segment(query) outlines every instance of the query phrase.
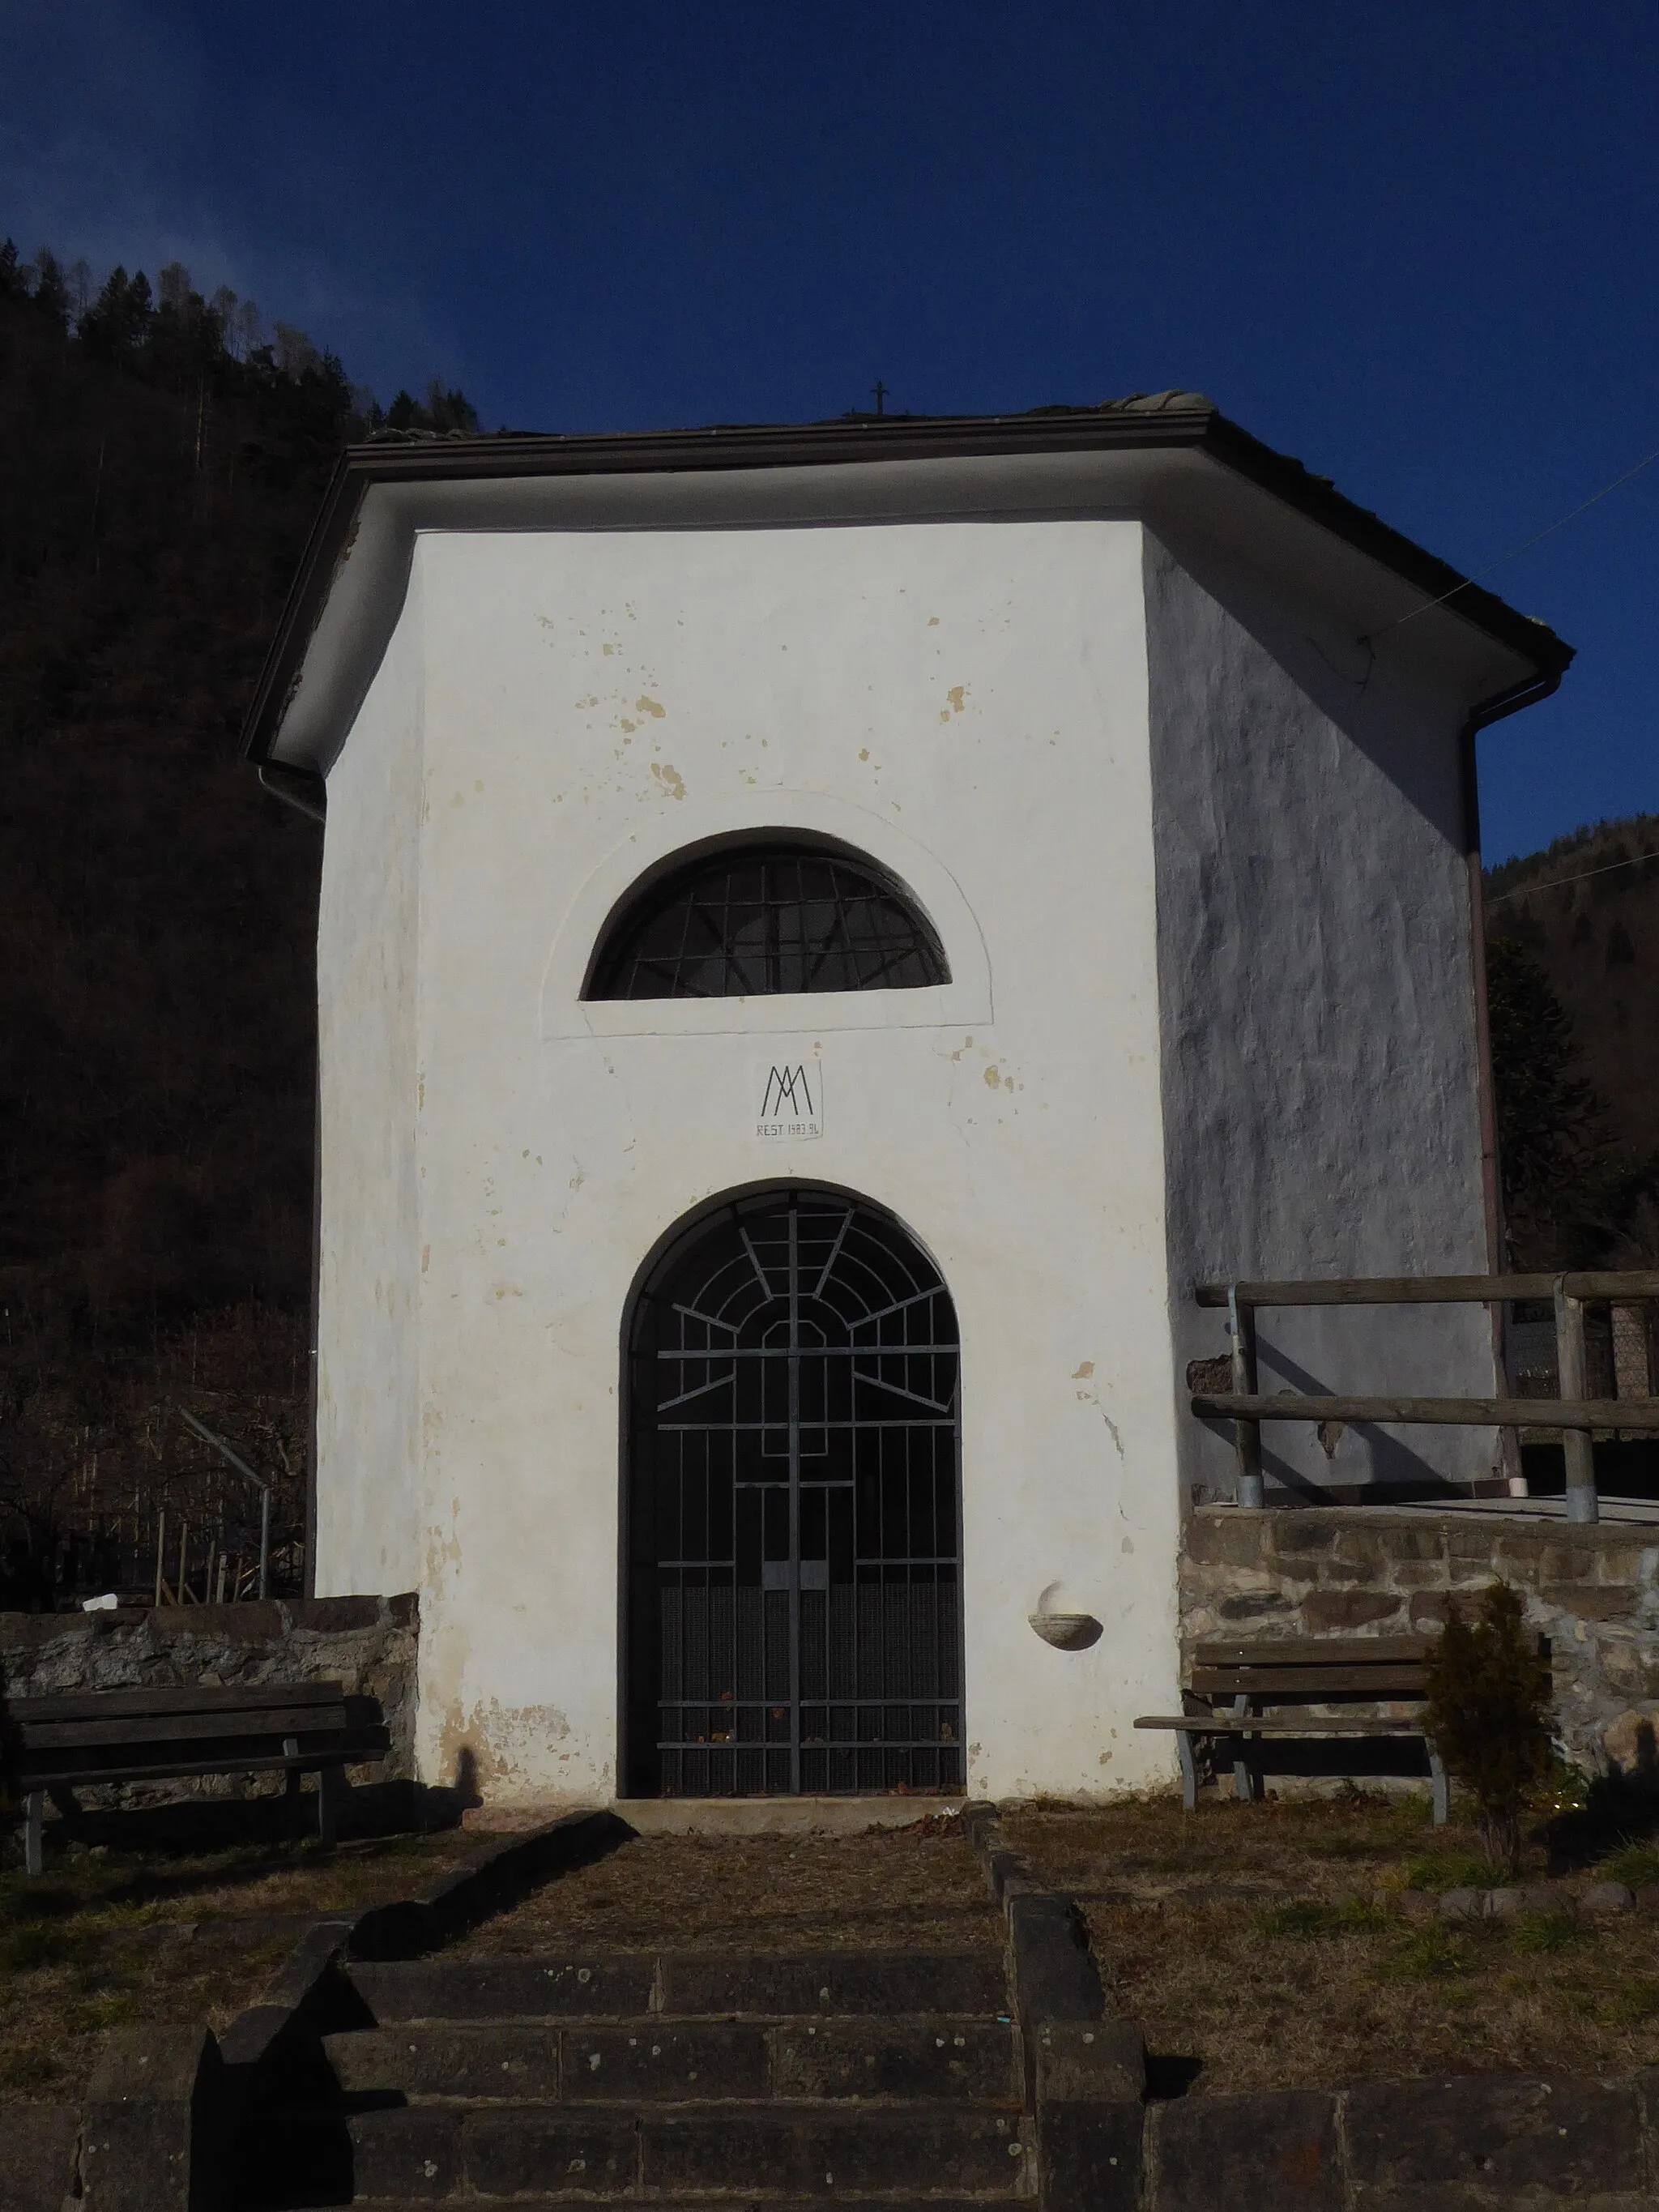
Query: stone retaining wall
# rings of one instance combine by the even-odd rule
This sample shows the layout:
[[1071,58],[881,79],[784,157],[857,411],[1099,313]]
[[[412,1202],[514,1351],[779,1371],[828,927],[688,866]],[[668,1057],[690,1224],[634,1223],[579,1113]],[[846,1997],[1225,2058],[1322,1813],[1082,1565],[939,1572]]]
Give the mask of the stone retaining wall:
[[[416,1595],[360,1596],[65,1614],[0,1613],[0,1694],[16,1698],[167,1685],[184,1686],[337,1680],[351,1693],[379,1699],[392,1735],[392,1752],[374,1770],[377,1778],[412,1778],[418,1613]],[[226,1785],[221,1778],[204,1778],[206,1794],[222,1794]]]
[[1584,1528],[1498,1513],[1352,1507],[1246,1511],[1227,1505],[1194,1509],[1186,1531],[1180,1590],[1182,1644],[1232,1633],[1256,1638],[1431,1632],[1443,1622],[1449,1594],[1474,1594],[1500,1576],[1524,1594],[1528,1622],[1550,1638],[1561,1739],[1577,1759],[1599,1764],[1609,1751],[1627,1764],[1638,1750],[1641,1722],[1659,1726],[1659,1527],[1601,1524]]

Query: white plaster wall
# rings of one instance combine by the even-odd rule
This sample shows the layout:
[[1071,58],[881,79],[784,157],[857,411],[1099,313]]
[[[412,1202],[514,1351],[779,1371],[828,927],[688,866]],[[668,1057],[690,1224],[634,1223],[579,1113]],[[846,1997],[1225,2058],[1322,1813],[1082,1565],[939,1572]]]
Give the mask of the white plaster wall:
[[416,1586],[420,1571],[419,1234],[416,1175],[416,1024],[423,643],[419,579],[414,580],[402,621],[330,780],[319,924],[320,1189],[316,1592],[319,1595],[402,1591]]
[[[1146,574],[1170,1200],[1169,1249],[1178,1364],[1225,1350],[1224,1316],[1191,1307],[1194,1280],[1486,1271],[1468,896],[1462,844],[1455,702],[1414,687],[1400,663],[1372,662],[1352,638],[1272,597],[1248,571],[1184,546],[1181,558],[1148,532]],[[1495,1383],[1484,1308],[1261,1314],[1261,1389],[1359,1393],[1487,1394]],[[1352,1486],[1490,1474],[1492,1432],[1348,1429],[1328,1456],[1309,1426],[1286,1424],[1263,1429],[1265,1467],[1287,1484]],[[1183,1475],[1218,1494],[1231,1494],[1231,1427],[1181,1421]]]
[[[414,562],[424,651],[417,1146],[419,1234],[398,1248],[420,1278],[422,1765],[435,1777],[469,1748],[495,1797],[589,1799],[612,1790],[617,1771],[618,1388],[622,1314],[641,1262],[672,1223],[709,1194],[786,1176],[850,1187],[892,1209],[935,1256],[962,1323],[967,1722],[975,1793],[1079,1792],[1163,1776],[1170,1745],[1130,1729],[1174,1680],[1177,1480],[1168,1304],[1140,530],[1133,522],[1064,520],[742,531],[426,534]],[[933,916],[991,1018],[963,1019],[948,996],[919,1024],[914,994],[892,994],[892,1026],[842,1028],[829,1000],[758,1003],[757,1030],[697,1033],[702,1010],[666,1003],[583,1018],[556,949],[569,917],[624,848],[645,865],[726,817],[847,834],[856,817],[878,855],[919,851],[958,887],[955,912]],[[747,1091],[755,1054],[821,1049],[826,1133],[792,1146],[757,1140]],[[331,778],[330,840],[392,839],[406,817],[349,768],[361,727]],[[1053,1583],[1106,1624],[1091,1651],[1060,1654],[1036,1638],[1026,1616]],[[359,1390],[372,1398],[380,1350],[363,1339]]]

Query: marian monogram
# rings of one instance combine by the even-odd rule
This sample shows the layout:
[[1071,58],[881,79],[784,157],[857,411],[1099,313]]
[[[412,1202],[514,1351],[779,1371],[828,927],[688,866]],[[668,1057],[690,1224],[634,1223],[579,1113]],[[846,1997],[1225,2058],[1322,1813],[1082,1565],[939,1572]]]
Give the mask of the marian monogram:
[[755,1135],[768,1139],[817,1138],[822,1134],[822,1064],[817,1058],[754,1064],[754,1096],[756,1103]]

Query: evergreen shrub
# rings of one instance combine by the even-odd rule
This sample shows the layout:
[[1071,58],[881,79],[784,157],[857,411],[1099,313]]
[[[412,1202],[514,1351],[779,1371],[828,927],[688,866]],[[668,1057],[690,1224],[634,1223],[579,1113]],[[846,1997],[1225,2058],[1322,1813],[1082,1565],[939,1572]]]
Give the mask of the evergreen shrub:
[[1425,1727],[1449,1771],[1474,1798],[1483,1847],[1492,1863],[1512,1875],[1519,1868],[1522,1820],[1531,1799],[1551,1770],[1553,1712],[1550,1665],[1524,1630],[1522,1601],[1512,1586],[1499,1581],[1481,1593],[1474,1621],[1466,1621],[1455,1599],[1449,1601],[1445,1626],[1425,1658]]

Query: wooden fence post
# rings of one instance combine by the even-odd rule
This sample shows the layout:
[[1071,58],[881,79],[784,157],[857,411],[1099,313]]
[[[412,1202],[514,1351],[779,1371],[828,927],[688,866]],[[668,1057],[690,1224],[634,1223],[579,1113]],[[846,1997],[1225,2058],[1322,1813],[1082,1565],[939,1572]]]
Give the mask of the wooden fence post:
[[[1563,1400],[1582,1400],[1587,1395],[1583,1301],[1567,1293],[1564,1274],[1555,1279],[1554,1297],[1558,1364],[1558,1395]],[[1566,1517],[1570,1522],[1591,1523],[1599,1521],[1599,1503],[1595,1479],[1592,1437],[1587,1430],[1562,1431],[1565,1476]],[[1540,1407],[1540,1418],[1547,1420],[1547,1410]]]
[[[1254,1308],[1240,1301],[1237,1283],[1228,1288],[1228,1325],[1231,1345],[1231,1387],[1235,1395],[1255,1396],[1257,1389],[1256,1341]],[[1265,1505],[1265,1486],[1261,1467],[1261,1425],[1255,1420],[1237,1419],[1235,1425],[1237,1474],[1236,1504],[1242,1508],[1259,1510]]]

